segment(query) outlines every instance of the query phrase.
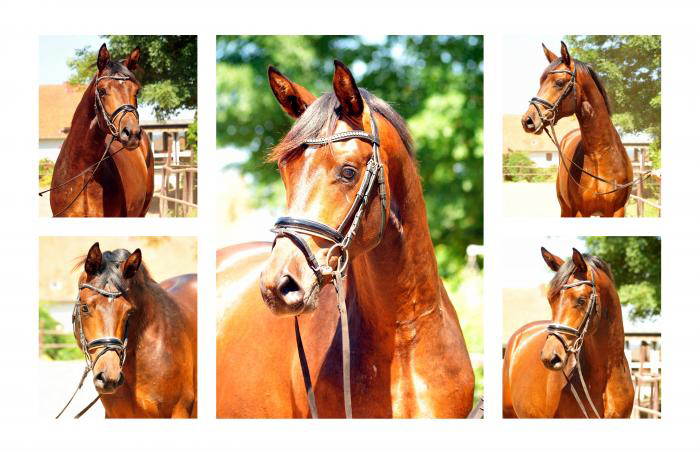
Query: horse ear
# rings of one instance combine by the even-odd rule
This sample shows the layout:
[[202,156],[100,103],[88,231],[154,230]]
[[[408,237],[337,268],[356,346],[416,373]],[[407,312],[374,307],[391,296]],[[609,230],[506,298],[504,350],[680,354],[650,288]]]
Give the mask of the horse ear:
[[140,60],[141,55],[140,51],[140,47],[136,47],[136,48],[132,50],[132,51],[128,57],[125,64],[128,69],[132,71],[136,68]]
[[100,73],[106,66],[110,59],[110,54],[105,43],[103,43],[98,52],[97,61],[97,68]]
[[565,262],[561,258],[551,253],[543,247],[541,247],[541,253],[544,260],[547,264],[553,271],[557,272],[561,266]]
[[359,117],[363,114],[364,107],[362,98],[353,76],[348,68],[341,62],[335,59],[335,71],[333,81],[333,85],[334,91],[341,105],[343,112],[350,117]]
[[315,101],[316,97],[305,88],[291,81],[273,66],[269,66],[268,71],[268,78],[270,86],[276,98],[282,107],[292,118],[296,119],[300,117],[311,103]]
[[561,42],[561,58],[563,63],[567,66],[569,66],[571,62],[571,58],[568,49],[566,45],[562,40]]
[[574,264],[579,272],[586,273],[587,271],[587,267],[588,267],[582,254],[575,248],[573,248],[572,261],[573,259]]
[[544,43],[542,43],[542,48],[543,46],[544,53],[549,63],[550,63],[559,57],[555,54],[546,47]]
[[86,257],[84,266],[85,272],[89,275],[93,275],[97,274],[101,266],[102,260],[102,254],[99,246],[99,242],[95,242],[90,248]]
[[126,260],[122,265],[122,273],[124,278],[127,279],[132,278],[136,273],[140,267],[142,259],[141,251],[137,248]]

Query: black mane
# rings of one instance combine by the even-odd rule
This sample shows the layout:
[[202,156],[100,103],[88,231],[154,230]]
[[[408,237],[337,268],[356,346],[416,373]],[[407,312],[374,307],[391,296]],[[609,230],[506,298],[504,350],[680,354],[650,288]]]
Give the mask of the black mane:
[[[268,160],[273,161],[282,161],[294,157],[300,150],[306,140],[332,135],[340,115],[340,104],[334,92],[324,94],[314,101],[297,121],[285,137],[270,153]],[[413,158],[413,142],[404,120],[390,105],[365,89],[359,88],[360,92],[364,101],[366,102],[373,112],[379,114],[389,121],[398,133],[409,154]]]

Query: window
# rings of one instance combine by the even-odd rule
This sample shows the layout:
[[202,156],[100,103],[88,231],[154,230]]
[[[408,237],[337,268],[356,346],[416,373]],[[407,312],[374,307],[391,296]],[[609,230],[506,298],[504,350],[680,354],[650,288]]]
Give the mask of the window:
[[552,153],[547,153],[546,156],[546,161],[552,161]]

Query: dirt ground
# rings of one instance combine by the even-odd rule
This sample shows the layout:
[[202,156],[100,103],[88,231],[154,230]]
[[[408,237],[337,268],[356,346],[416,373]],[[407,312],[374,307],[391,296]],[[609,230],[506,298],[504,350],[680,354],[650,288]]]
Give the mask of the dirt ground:
[[[41,376],[42,384],[38,386],[38,417],[45,419],[52,419],[57,415],[67,402],[77,386],[85,366],[85,361],[57,361],[41,360],[38,369]],[[82,388],[78,392],[71,404],[61,418],[71,419],[94,399],[97,395],[92,382],[92,376],[90,373],[86,378]],[[80,419],[104,419],[104,409],[99,401]]]
[[509,217],[551,217],[558,218],[561,212],[557,198],[554,183],[503,182],[503,200],[504,216]]

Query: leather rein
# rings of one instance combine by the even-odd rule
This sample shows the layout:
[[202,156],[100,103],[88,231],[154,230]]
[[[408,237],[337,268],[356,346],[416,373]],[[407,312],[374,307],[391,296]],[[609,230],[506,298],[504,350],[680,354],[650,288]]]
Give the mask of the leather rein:
[[[577,102],[576,89],[576,65],[574,64],[573,70],[553,70],[548,73],[553,74],[562,73],[571,75],[569,81],[557,100],[553,103],[536,96],[531,99],[528,103],[534,106],[542,124],[543,129],[557,149],[560,160],[566,171],[570,179],[579,187],[585,191],[591,191],[591,188],[583,187],[571,174],[570,169],[572,165],[589,176],[599,181],[612,186],[612,190],[600,192],[595,191],[595,195],[607,195],[627,188],[645,180],[653,172],[650,170],[646,171],[636,179],[624,184],[618,184],[616,180],[611,181],[600,177],[584,169],[570,158],[564,156],[559,143],[554,127],[558,115],[561,102],[572,92],[576,103]],[[565,162],[569,161],[569,167]]]
[[[331,278],[336,291],[338,308],[340,316],[342,343],[344,405],[346,418],[352,418],[352,410],[350,380],[350,346],[345,287],[344,281],[347,275],[349,260],[348,249],[356,233],[365,210],[372,190],[376,185],[381,205],[382,223],[377,243],[381,242],[386,221],[386,194],[384,170],[379,151],[380,143],[376,123],[371,109],[368,105],[371,128],[371,135],[361,129],[337,133],[327,137],[307,140],[304,144],[308,146],[324,146],[336,142],[352,139],[358,139],[372,143],[372,155],[367,164],[360,188],[348,212],[338,228],[334,228],[317,221],[286,216],[278,218],[272,230],[276,235],[273,248],[279,238],[287,238],[300,250],[305,257],[308,265],[316,276],[319,289],[322,287],[324,279]],[[307,395],[308,404],[313,418],[319,418],[309,370],[299,329],[298,316],[295,316],[295,333],[298,353]],[[326,262],[320,265],[303,235],[319,237],[332,243],[326,254]],[[334,269],[330,264],[330,259],[337,252],[339,258]]]
[[[122,120],[126,114],[131,113],[135,115],[138,121],[139,117],[138,111],[136,106],[129,104],[124,104],[116,109],[110,114],[108,114],[98,92],[98,85],[101,80],[108,79],[126,81],[131,79],[129,76],[118,74],[98,77],[95,78],[95,102],[94,104],[95,114],[101,116],[107,127],[110,138],[100,159],[96,162],[92,164],[76,175],[56,186],[43,191],[39,192],[40,197],[45,193],[49,192],[62,187],[85,174],[92,169],[89,177],[75,197],[61,210],[54,217],[60,216],[74,204],[93,179],[102,162],[112,157],[124,149],[124,146],[110,154],[109,150],[113,142],[118,138]],[[117,124],[114,123],[119,115]]]
[[[583,376],[580,363],[580,352],[583,346],[583,342],[589,326],[591,318],[597,310],[598,294],[595,283],[595,271],[591,268],[591,279],[579,281],[562,286],[562,291],[583,285],[587,285],[591,287],[592,291],[588,304],[584,318],[577,329],[567,325],[555,323],[551,323],[547,325],[547,330],[548,336],[552,336],[561,342],[567,354],[574,355],[576,362],[574,368],[568,376],[562,366],[562,372],[577,403],[586,418],[589,418],[588,413],[577,392],[572,381],[570,380],[570,376],[577,369],[582,388],[590,407],[597,418],[601,418],[593,403]],[[573,336],[575,339],[572,345],[568,344],[563,335]]]
[[[87,288],[96,292],[108,298],[110,304],[114,302],[114,299],[124,295],[121,291],[110,291],[93,286],[89,284],[84,283],[79,285],[79,290],[73,310],[72,320],[74,332],[77,328],[79,336],[78,338],[80,347],[84,355],[86,366],[78,385],[75,391],[65,406],[56,417],[57,420],[68,407],[83,384],[86,377],[100,358],[109,351],[114,351],[120,357],[120,366],[123,367],[126,359],[126,353],[128,342],[128,316],[125,322],[124,337],[121,339],[114,337],[104,337],[95,339],[88,341],[85,336],[82,321],[82,313],[88,314],[88,306],[81,302],[80,294],[80,290]],[[99,394],[95,399],[73,418],[78,419],[94,405],[100,397]],[[96,349],[100,350],[93,360],[89,352]]]

